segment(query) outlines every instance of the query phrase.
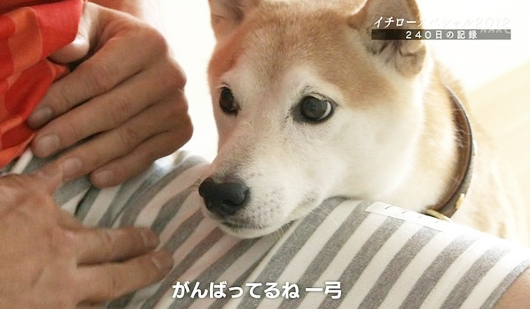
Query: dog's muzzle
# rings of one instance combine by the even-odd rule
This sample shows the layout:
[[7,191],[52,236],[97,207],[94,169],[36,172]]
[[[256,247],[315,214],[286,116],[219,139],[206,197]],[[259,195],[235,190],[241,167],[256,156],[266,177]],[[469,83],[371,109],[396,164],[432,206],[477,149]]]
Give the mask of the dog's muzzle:
[[238,182],[223,182],[217,183],[213,178],[209,177],[203,181],[199,187],[199,194],[204,200],[207,209],[211,212],[222,218],[235,215],[240,210],[244,208],[248,201],[250,193],[250,189],[245,184]]

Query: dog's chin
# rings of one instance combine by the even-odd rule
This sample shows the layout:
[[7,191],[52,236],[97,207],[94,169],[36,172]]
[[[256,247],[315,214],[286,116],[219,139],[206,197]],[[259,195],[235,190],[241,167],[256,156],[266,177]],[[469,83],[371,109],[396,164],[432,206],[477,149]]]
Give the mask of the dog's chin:
[[226,222],[222,222],[218,221],[219,228],[226,233],[233,236],[244,239],[249,239],[262,237],[268,235],[277,231],[281,229],[282,225],[276,226],[256,227],[250,226],[234,225]]
[[262,237],[281,230],[284,226],[288,225],[291,220],[285,222],[281,224],[267,225],[256,225],[244,222],[238,222],[227,220],[222,219],[213,214],[209,211],[203,207],[203,214],[208,218],[214,221],[221,230],[227,234],[243,239],[249,239]]

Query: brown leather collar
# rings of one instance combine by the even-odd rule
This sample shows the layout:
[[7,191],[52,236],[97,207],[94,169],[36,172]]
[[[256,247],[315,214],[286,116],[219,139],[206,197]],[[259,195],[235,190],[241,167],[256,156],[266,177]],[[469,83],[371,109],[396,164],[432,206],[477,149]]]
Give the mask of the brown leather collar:
[[453,180],[453,185],[446,197],[437,204],[428,208],[425,212],[426,214],[443,220],[450,221],[450,218],[461,206],[466,197],[471,180],[476,146],[474,141],[472,129],[467,112],[458,96],[446,84],[446,88],[451,99],[454,107],[453,113],[455,122],[457,126],[458,146],[458,176]]

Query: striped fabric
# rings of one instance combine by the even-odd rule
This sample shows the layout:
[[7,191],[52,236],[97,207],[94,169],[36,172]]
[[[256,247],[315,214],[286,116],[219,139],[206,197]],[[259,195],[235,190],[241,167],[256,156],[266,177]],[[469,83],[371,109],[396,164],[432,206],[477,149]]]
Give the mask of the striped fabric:
[[[66,185],[58,192],[56,199],[89,226],[112,227],[135,225],[150,227],[160,235],[162,247],[173,254],[176,264],[168,276],[161,282],[108,304],[107,308],[140,308],[144,309],[199,308],[401,308],[491,308],[516,277],[530,266],[530,253],[497,239],[465,228],[384,204],[339,199],[330,199],[306,217],[275,233],[259,239],[242,240],[226,235],[200,213],[201,200],[197,193],[198,180],[208,165],[205,161],[187,153],[179,153],[174,160],[159,160],[144,174],[120,186],[103,190],[93,189],[85,179]],[[9,170],[14,173],[29,172],[42,163],[27,152]]]
[[67,72],[67,68],[50,62],[46,58],[53,52],[73,41],[76,35],[82,8],[82,0],[45,1],[11,0],[1,0],[0,5],[0,169],[22,153],[30,142],[34,133],[25,123],[29,115],[40,101],[51,84]]

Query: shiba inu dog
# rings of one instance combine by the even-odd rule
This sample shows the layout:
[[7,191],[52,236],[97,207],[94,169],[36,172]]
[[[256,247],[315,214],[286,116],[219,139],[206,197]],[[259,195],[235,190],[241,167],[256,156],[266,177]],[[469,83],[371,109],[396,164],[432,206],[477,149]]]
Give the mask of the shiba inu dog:
[[221,229],[240,237],[257,237],[277,230],[285,224],[315,210],[325,199],[336,196],[382,201],[414,211],[427,213],[442,218],[450,217],[454,220],[493,234],[522,242],[526,241],[525,212],[488,150],[487,141],[471,122],[461,101],[462,90],[435,60],[423,40],[377,40],[372,38],[374,23],[381,18],[420,20],[418,7],[413,0],[334,0],[330,1],[300,0],[210,0],[212,24],[217,42],[209,67],[209,79],[219,137],[218,154],[198,190],[206,204],[205,214],[218,221]]

